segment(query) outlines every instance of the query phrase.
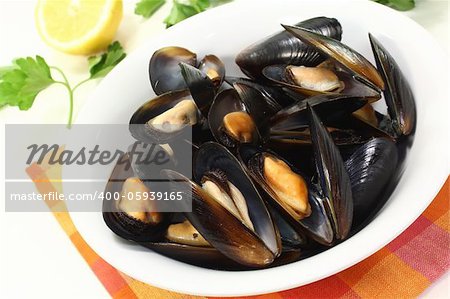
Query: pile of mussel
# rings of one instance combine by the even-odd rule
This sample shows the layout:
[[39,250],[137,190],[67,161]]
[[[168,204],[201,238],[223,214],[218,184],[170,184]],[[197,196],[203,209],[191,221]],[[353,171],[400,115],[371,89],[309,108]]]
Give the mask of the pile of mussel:
[[[152,201],[121,200],[104,202],[104,219],[109,228],[118,235],[169,257],[195,265],[216,269],[239,270],[266,268],[294,262],[321,252],[344,241],[366,226],[387,201],[401,175],[406,154],[412,144],[416,121],[416,110],[412,90],[394,58],[372,34],[368,36],[374,55],[376,67],[358,52],[341,42],[342,28],[337,19],[317,16],[292,26],[283,25],[284,30],[248,47],[236,55],[236,62],[247,78],[227,76],[224,63],[215,55],[208,55],[198,62],[196,53],[180,47],[165,47],[155,52],[150,59],[149,74],[151,85],[157,96],[142,105],[130,119],[130,132],[137,141],[169,148],[182,137],[185,130],[192,130],[192,139],[188,141],[193,153],[191,175],[177,172],[178,162],[176,148],[166,150],[172,162],[157,173],[160,178],[172,183],[170,189],[191,196],[193,211],[182,213],[157,212]],[[131,160],[132,167],[127,169],[117,164],[106,187],[107,192],[148,192],[156,186],[143,178],[143,174],[157,170],[134,165]],[[384,114],[376,110],[371,104],[383,98],[386,108]],[[113,184],[121,176],[120,184]]]

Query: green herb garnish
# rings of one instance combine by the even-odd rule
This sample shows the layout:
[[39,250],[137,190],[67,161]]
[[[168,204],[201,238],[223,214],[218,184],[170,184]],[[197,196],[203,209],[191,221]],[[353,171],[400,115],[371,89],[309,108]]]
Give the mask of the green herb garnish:
[[94,79],[103,77],[107,75],[116,65],[126,57],[126,55],[122,47],[118,41],[117,41],[108,46],[107,50],[104,54],[96,56],[89,57],[88,60],[91,75],[90,79]]
[[[172,8],[170,14],[165,18],[164,22],[168,28],[169,27],[181,21],[201,12],[205,10],[200,6],[196,4],[197,5],[189,5],[178,2],[180,1],[174,0]],[[196,1],[192,1],[190,2],[194,2]]]
[[413,0],[372,0],[374,1],[384,5],[386,5],[393,8],[398,10],[405,11],[413,9],[415,6],[415,1]]
[[140,15],[146,18],[148,18],[154,14],[160,7],[164,5],[166,1],[164,0],[139,0],[141,1],[136,4],[135,10],[135,14]]
[[[206,10],[211,7],[217,6],[229,2],[233,0],[173,0],[173,5],[169,14],[164,21],[167,27],[169,27],[181,21]],[[165,0],[141,0],[136,4],[135,13],[144,17],[148,18],[154,14],[165,2]]]
[[[91,80],[101,78],[111,71],[126,56],[119,42],[115,42],[110,45],[105,53],[98,56],[91,57],[88,59],[90,70],[90,77],[80,82],[72,88],[64,73],[60,68],[48,65],[45,60],[41,56],[22,58],[14,60],[11,66],[3,67],[0,68],[0,107],[9,106],[17,106],[21,110],[28,110],[33,105],[34,101],[39,93],[54,84],[60,84],[66,87],[68,91],[70,108],[69,109],[68,126],[70,129],[72,123],[74,91],[83,84]],[[61,76],[62,80],[57,80],[52,77],[51,70],[58,71]]]

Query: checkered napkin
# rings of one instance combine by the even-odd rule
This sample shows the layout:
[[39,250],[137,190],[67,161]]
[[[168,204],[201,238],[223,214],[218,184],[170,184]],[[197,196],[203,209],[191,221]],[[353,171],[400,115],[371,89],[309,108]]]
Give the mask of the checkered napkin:
[[[417,297],[450,268],[450,200],[449,177],[441,190],[427,210],[402,234],[386,246],[368,258],[350,268],[330,277],[308,285],[285,291],[247,298],[377,298],[406,298]],[[160,289],[136,280],[122,273],[103,260],[84,240],[74,225],[69,214],[65,209],[64,202],[55,202],[48,203],[50,209],[67,235],[109,293],[114,298],[205,298],[180,294]],[[34,182],[39,192],[43,194],[51,192],[62,192],[61,182],[49,181],[48,177],[56,178],[55,173],[61,170],[44,166],[32,165],[27,169],[27,173]]]

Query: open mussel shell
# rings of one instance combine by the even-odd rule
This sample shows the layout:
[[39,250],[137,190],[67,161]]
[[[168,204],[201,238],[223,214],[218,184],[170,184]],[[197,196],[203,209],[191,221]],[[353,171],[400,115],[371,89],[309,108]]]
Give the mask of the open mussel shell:
[[355,96],[365,98],[370,102],[378,101],[381,97],[380,92],[357,80],[351,75],[346,72],[340,71],[334,72],[337,78],[339,87],[335,90],[327,91],[321,91],[307,88],[298,85],[287,77],[287,65],[272,65],[263,69],[263,75],[268,79],[274,83],[304,95],[307,96],[313,96],[323,94],[339,94]]
[[397,136],[406,135],[410,135],[415,130],[416,122],[416,108],[413,93],[409,84],[395,60],[392,56],[379,42],[373,35],[369,34],[369,37],[377,66],[386,84],[386,90],[385,88],[384,93],[389,115],[393,122],[393,127]]
[[[314,48],[296,38],[287,31],[282,31],[262,41],[256,43],[248,47],[239,53],[236,58],[236,62],[243,72],[251,78],[258,79],[263,79],[261,72],[263,68],[269,65],[282,64],[296,65],[315,66],[325,60],[325,56],[321,54]],[[342,29],[340,24],[336,19],[323,17],[317,17],[300,22],[296,25],[330,37],[334,39],[341,40]]]
[[[157,240],[161,238],[165,230],[169,224],[171,213],[152,212],[155,217],[150,221],[143,221],[135,217],[135,212],[145,212],[137,208],[132,208],[127,213],[120,208],[120,204],[122,200],[131,201],[135,199],[130,198],[129,189],[125,195],[122,192],[124,188],[124,184],[127,183],[127,179],[132,178],[136,180],[132,183],[141,183],[136,181],[139,177],[133,170],[131,164],[133,163],[127,153],[118,160],[118,161],[112,172],[109,180],[105,188],[105,194],[113,199],[103,201],[103,218],[108,227],[117,235],[127,240],[140,242]],[[116,193],[121,195],[119,199],[115,200]]]
[[398,160],[397,148],[394,142],[384,138],[374,138],[360,147],[344,162],[351,182],[354,207],[354,220],[355,224],[359,224],[365,220],[376,211],[378,207],[385,203],[380,196],[388,183],[392,178],[397,168]]
[[202,145],[196,153],[194,159],[194,164],[193,169],[194,179],[199,182],[208,174],[218,172],[226,177],[227,181],[232,184],[242,193],[248,212],[249,219],[253,225],[254,232],[263,242],[275,256],[278,256],[280,251],[280,240],[278,231],[272,220],[271,216],[253,183],[239,162],[231,152],[223,146],[217,143],[211,142]]
[[224,63],[217,56],[213,55],[207,55],[199,62],[198,69],[207,75],[209,79],[211,79],[214,84],[215,87],[218,88],[220,87],[225,77],[226,71]]
[[169,92],[179,90],[186,89],[187,87],[180,70],[179,63],[182,62],[193,66],[197,66],[197,58],[196,54],[184,48],[178,47],[165,47],[156,51],[151,58],[149,65],[149,76],[152,87],[156,95],[160,95]]
[[[266,150],[248,145],[241,145],[238,154],[239,158],[246,167],[248,172],[259,186],[268,196],[268,200],[300,236],[304,234],[319,243],[325,245],[332,245],[334,238],[333,228],[324,204],[324,200],[317,191],[315,187],[305,180],[307,191],[309,210],[302,216],[280,198],[267,180],[264,175],[264,162],[266,157],[272,157],[287,164],[294,173],[299,176],[304,177],[299,170],[294,167],[286,160],[274,153]],[[283,230],[284,238],[287,234],[293,235]],[[286,182],[286,184],[292,184],[292,182]]]
[[[201,123],[203,119],[201,114],[188,90],[171,92],[166,93],[148,101],[138,108],[131,118],[129,124],[129,130],[132,136],[137,140],[147,143],[153,143],[157,144],[166,143],[172,140],[184,132],[184,130],[190,130],[194,126]],[[176,106],[177,111],[172,115],[168,115],[166,119],[159,120],[154,125],[150,123],[154,120],[170,110]]]
[[214,99],[216,92],[216,87],[213,81],[204,73],[195,67],[182,62],[178,65],[180,65],[182,75],[184,79],[192,97],[197,106],[204,115],[207,115],[209,107]]
[[337,62],[338,64],[352,73],[360,80],[376,88],[383,90],[384,88],[384,82],[377,70],[365,57],[348,46],[339,41],[298,26],[282,25],[286,30],[304,42],[323,54]]
[[312,108],[308,105],[308,111],[310,119],[310,128],[314,153],[317,172],[317,179],[321,190],[321,194],[324,198],[325,206],[330,216],[330,220],[333,226],[335,238],[339,240],[345,239],[349,233],[351,227],[353,215],[353,202],[351,186],[351,182],[340,153],[332,138]]
[[[239,219],[225,208],[211,195],[197,184],[178,173],[170,170],[166,170],[162,172],[170,179],[176,182],[176,188],[181,191],[191,195],[192,201],[192,212],[184,214],[192,224],[210,244],[228,258],[242,265],[259,268],[266,267],[271,264],[280,253],[281,249],[281,243],[277,232],[267,211],[267,218],[263,215],[258,215],[260,218],[253,216],[256,211],[253,211],[249,208],[255,231],[251,230]],[[253,202],[255,199],[247,199],[245,200]]]
[[304,128],[309,125],[309,117],[307,107],[309,105],[314,108],[318,115],[323,118],[324,122],[328,122],[344,118],[362,107],[367,103],[367,99],[355,96],[329,94],[331,95],[318,95],[295,103],[279,111],[270,119],[271,131],[275,132],[292,130]]
[[255,120],[235,89],[233,88],[221,91],[216,97],[209,110],[208,117],[208,121],[210,129],[215,139],[222,144],[230,148],[235,148],[242,143],[248,143],[257,144],[261,141],[261,136],[258,130]]

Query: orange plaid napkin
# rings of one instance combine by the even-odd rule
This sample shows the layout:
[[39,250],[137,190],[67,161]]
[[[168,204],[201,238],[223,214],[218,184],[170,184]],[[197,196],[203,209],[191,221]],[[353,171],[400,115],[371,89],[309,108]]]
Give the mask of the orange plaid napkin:
[[[449,194],[450,178],[446,182],[437,196],[424,213],[402,234],[386,246],[365,260],[337,274],[311,284],[286,291],[247,298],[383,298],[407,298],[416,297],[447,271],[450,267],[450,209]],[[89,247],[75,227],[68,212],[61,207],[65,202],[53,203],[49,207],[61,226],[102,284],[113,298],[206,298],[179,294],[154,287],[134,279],[122,273],[107,263]],[[51,192],[62,192],[61,182],[48,182],[48,173],[61,170],[32,165],[27,170],[28,175],[32,178],[39,192],[43,194]]]

